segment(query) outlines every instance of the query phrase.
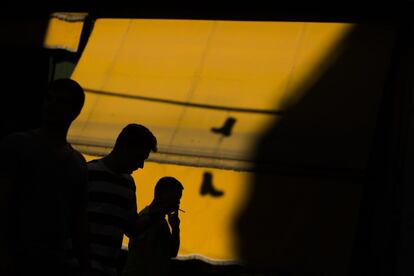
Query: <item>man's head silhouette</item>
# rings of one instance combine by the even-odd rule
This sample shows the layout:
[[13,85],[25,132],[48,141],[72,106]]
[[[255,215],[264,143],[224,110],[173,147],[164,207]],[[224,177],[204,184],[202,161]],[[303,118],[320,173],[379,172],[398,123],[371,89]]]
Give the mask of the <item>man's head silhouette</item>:
[[141,125],[137,124],[128,124],[119,134],[116,141],[111,155],[116,157],[117,162],[117,166],[120,172],[130,174],[134,171],[140,168],[143,168],[145,160],[148,158],[151,151],[156,152],[157,150],[157,142],[156,138],[149,129]]
[[180,203],[180,200],[182,196],[182,191],[184,188],[182,184],[174,177],[167,176],[159,179],[155,186],[154,193],[154,200],[157,204],[161,204],[166,207],[165,211],[168,213],[178,211]]
[[79,115],[84,104],[85,96],[83,88],[75,81],[70,79],[57,79],[51,83],[43,105],[43,121],[46,126],[68,126]]

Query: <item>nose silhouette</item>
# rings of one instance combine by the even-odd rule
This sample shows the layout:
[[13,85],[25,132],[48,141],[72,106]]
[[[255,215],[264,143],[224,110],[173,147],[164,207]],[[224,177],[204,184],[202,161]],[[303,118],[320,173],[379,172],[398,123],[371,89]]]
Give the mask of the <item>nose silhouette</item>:
[[228,117],[224,123],[223,126],[219,127],[215,127],[211,128],[211,131],[214,133],[220,134],[227,137],[231,135],[232,134],[232,130],[236,121],[236,118],[232,117]]
[[223,195],[224,193],[223,191],[217,190],[214,186],[212,182],[212,176],[213,176],[211,172],[204,172],[203,176],[202,185],[201,183],[200,193],[202,196],[206,195],[210,195],[214,197],[219,197]]

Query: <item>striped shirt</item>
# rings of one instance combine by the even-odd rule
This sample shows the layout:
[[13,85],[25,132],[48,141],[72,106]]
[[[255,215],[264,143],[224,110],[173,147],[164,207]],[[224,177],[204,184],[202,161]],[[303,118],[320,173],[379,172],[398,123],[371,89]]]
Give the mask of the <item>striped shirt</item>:
[[113,172],[106,167],[102,160],[93,160],[88,163],[88,195],[89,199],[88,206],[88,216],[90,228],[90,256],[92,269],[110,276],[116,275],[118,259],[121,253],[123,235],[129,233],[129,229],[131,222],[137,216],[136,189],[133,178],[127,174],[120,175]]

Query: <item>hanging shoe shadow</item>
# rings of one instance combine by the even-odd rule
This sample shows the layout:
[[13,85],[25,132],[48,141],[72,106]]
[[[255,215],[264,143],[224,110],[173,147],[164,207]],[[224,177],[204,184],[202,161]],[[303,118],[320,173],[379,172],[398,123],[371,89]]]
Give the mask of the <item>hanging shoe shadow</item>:
[[212,181],[213,176],[211,172],[207,172],[207,171],[203,173],[203,178],[200,190],[200,194],[203,196],[208,195],[210,195],[214,197],[219,197],[224,195],[224,192],[215,188]]
[[227,137],[231,135],[232,134],[232,130],[236,121],[236,118],[230,117],[228,117],[224,123],[223,126],[219,127],[212,127],[211,130],[214,133],[220,134]]

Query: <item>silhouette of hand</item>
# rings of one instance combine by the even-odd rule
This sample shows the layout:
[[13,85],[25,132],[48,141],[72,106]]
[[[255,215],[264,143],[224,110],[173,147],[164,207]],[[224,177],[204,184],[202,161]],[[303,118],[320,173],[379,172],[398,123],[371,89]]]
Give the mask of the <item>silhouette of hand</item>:
[[180,220],[178,216],[178,209],[172,213],[169,213],[168,216],[168,222],[172,228],[178,228],[180,224]]
[[171,206],[171,203],[167,200],[160,200],[156,205],[152,206],[151,210],[151,214],[157,216],[165,217],[165,215],[166,215],[173,210]]

